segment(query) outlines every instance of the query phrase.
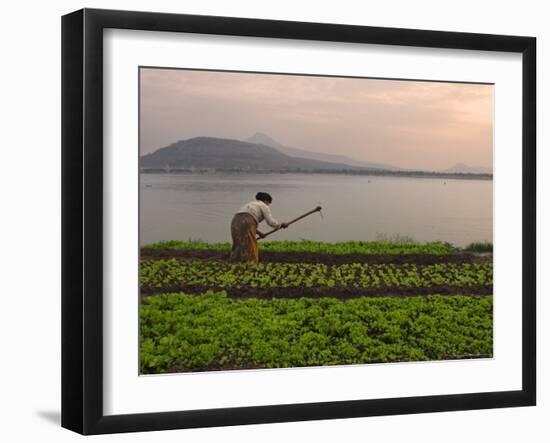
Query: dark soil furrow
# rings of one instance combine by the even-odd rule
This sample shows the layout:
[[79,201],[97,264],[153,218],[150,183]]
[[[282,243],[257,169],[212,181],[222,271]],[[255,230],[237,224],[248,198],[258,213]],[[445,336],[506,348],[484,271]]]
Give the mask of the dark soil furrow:
[[[372,264],[418,264],[425,265],[443,263],[483,263],[492,261],[492,254],[484,254],[463,252],[454,254],[444,255],[418,254],[333,254],[310,252],[286,252],[260,251],[260,261],[264,263],[277,262],[302,263],[343,264],[353,263]],[[195,259],[229,261],[229,251],[207,250],[141,248],[141,259],[168,259],[172,258],[184,260]]]
[[181,292],[192,294],[199,294],[208,291],[225,291],[229,297],[238,299],[253,298],[261,299],[309,297],[313,298],[324,297],[332,297],[340,299],[349,299],[363,296],[372,297],[400,297],[423,296],[432,294],[447,295],[463,295],[482,296],[493,294],[493,285],[486,286],[482,285],[461,287],[457,286],[440,285],[427,287],[392,287],[388,286],[363,288],[345,287],[315,287],[311,288],[303,287],[285,287],[263,288],[244,287],[238,288],[227,288],[199,285],[178,285],[161,288],[141,288],[141,297],[160,293]]

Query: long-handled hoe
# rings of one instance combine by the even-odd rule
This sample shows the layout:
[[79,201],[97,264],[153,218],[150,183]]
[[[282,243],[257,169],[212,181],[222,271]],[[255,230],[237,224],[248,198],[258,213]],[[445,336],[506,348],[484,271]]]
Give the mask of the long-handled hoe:
[[[321,211],[322,207],[321,206],[317,206],[317,207],[298,217],[288,222],[287,225],[289,226],[294,223],[295,223],[304,218],[314,213],[318,212],[322,215]],[[270,231],[266,232],[262,237],[258,237],[258,239],[264,238],[276,232],[282,228],[275,228]]]

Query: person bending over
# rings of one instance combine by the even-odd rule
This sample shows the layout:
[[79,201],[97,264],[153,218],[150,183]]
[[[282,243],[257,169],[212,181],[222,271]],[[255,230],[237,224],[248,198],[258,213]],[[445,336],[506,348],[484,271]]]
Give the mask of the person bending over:
[[257,237],[263,238],[265,235],[257,229],[258,224],[265,220],[267,224],[273,228],[285,228],[289,225],[284,222],[278,222],[272,215],[269,207],[272,202],[272,197],[268,193],[262,192],[258,192],[255,197],[257,199],[248,203],[241,207],[233,217],[231,224],[231,234],[233,243],[230,258],[231,261],[249,261],[258,263],[259,259],[259,255]]

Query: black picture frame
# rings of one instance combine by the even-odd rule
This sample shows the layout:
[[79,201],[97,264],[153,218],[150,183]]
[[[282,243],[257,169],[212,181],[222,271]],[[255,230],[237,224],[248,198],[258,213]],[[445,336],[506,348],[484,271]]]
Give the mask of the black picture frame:
[[[311,420],[525,406],[536,405],[536,57],[536,38],[527,37],[402,29],[207,16],[83,9],[64,16],[62,20],[62,426],[82,434],[96,434]],[[492,392],[298,404],[289,404],[122,415],[103,415],[103,300],[102,296],[103,242],[103,145],[103,30],[108,28],[324,41],[507,52],[522,54],[523,83],[522,88],[522,210],[522,390]]]

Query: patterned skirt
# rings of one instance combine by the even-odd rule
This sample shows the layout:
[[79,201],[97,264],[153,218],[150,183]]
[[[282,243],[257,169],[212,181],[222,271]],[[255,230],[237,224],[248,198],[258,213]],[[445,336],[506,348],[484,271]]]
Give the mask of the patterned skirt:
[[251,215],[247,213],[238,213],[234,215],[231,224],[231,234],[233,243],[230,258],[231,261],[237,261],[244,262],[248,261],[257,263],[259,258],[256,228],[257,228],[257,224],[255,218]]

